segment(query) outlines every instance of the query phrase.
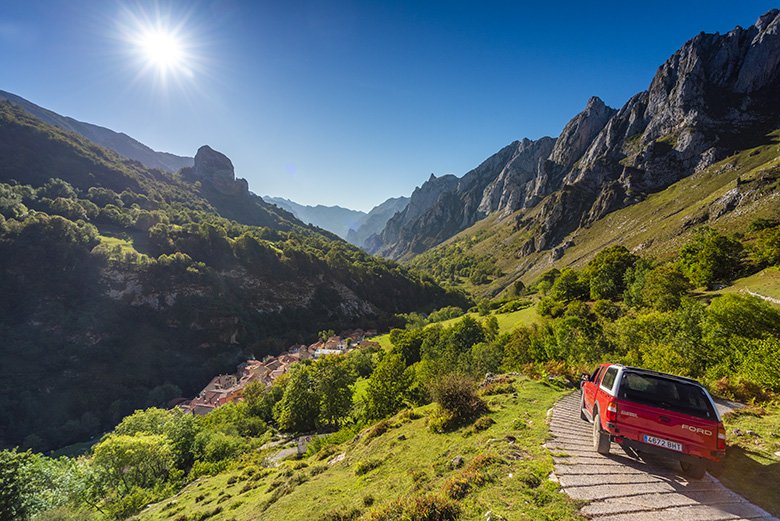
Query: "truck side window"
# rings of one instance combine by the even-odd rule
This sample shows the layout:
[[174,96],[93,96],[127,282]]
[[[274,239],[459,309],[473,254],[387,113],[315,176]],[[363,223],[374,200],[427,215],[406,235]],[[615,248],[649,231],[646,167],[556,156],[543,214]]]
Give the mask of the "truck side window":
[[617,373],[617,368],[611,366],[606,372],[602,381],[601,385],[610,391],[613,388]]
[[591,383],[592,382],[596,382],[601,366],[598,366],[592,374],[590,378]]

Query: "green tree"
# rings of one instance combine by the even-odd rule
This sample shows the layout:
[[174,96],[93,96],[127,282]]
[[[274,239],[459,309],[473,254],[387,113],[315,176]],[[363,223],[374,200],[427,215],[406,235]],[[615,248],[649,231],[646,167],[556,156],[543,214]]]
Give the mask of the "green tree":
[[503,342],[495,341],[491,342],[481,342],[473,345],[471,351],[472,373],[476,375],[484,375],[487,373],[497,373],[500,371],[502,362],[504,355],[504,351]]
[[714,299],[707,310],[706,318],[704,320],[704,329],[709,339],[725,341],[731,337],[758,338],[770,335],[780,338],[780,311],[761,299],[753,296],[743,295],[727,294]]
[[330,337],[335,336],[335,331],[331,329],[327,330],[322,330],[318,332],[318,338],[323,342],[327,341]]
[[392,415],[403,407],[405,394],[410,384],[403,357],[397,353],[387,353],[377,365],[368,382],[366,390],[366,415],[368,419],[380,419]]
[[758,266],[770,266],[780,264],[780,225],[775,227],[760,230],[756,235],[753,243],[750,248],[751,252],[751,257]]
[[456,354],[469,352],[472,346],[480,342],[485,341],[485,332],[480,323],[475,319],[467,315],[453,325],[450,331],[449,342]]
[[320,424],[338,427],[350,412],[352,405],[352,391],[351,386],[354,381],[344,363],[337,356],[327,356],[317,361],[313,367],[314,373],[313,377],[320,400],[319,409]]
[[100,481],[105,490],[116,490],[120,496],[130,493],[135,487],[150,488],[167,480],[175,463],[174,449],[171,442],[165,435],[138,434],[132,435],[110,434],[93,448],[92,464],[99,470]]
[[30,452],[19,452],[15,450],[2,450],[0,454],[0,519],[7,520],[27,520],[31,514],[30,509],[29,498],[26,492],[23,480],[23,469],[30,458]]
[[59,178],[51,178],[38,191],[38,197],[42,198],[45,197],[51,199],[61,198],[74,199],[77,197],[77,193],[71,184]]
[[695,286],[702,286],[711,287],[716,283],[729,281],[741,271],[743,262],[744,250],[742,245],[738,240],[721,234],[712,228],[703,227],[698,229],[691,240],[680,249],[678,261],[682,272]]
[[589,282],[590,297],[592,300],[605,299],[614,300],[621,296],[625,289],[624,277],[627,270],[633,267],[639,257],[631,253],[623,246],[614,246],[600,251],[588,264],[584,271],[584,276]]
[[589,293],[589,286],[586,280],[583,279],[579,273],[569,268],[564,268],[553,284],[549,294],[550,298],[558,301],[567,302],[574,300],[579,300],[586,299]]
[[320,409],[320,397],[310,373],[311,369],[307,366],[302,364],[293,364],[288,373],[289,377],[282,398],[274,407],[274,415],[280,430],[288,432],[307,432],[315,430],[318,426],[318,421]]
[[163,435],[171,442],[177,467],[183,470],[189,469],[194,460],[194,441],[197,434],[200,430],[200,426],[196,419],[193,415],[184,413],[181,409],[165,410],[153,407],[143,410],[136,410],[133,414],[126,416],[114,430],[115,434],[131,436],[139,434]]
[[483,328],[485,337],[487,341],[492,341],[498,336],[500,328],[499,327],[498,321],[495,315],[490,315],[484,322]]
[[403,356],[406,365],[410,365],[420,360],[421,353],[420,352],[424,337],[423,329],[392,329],[390,333],[390,340],[395,350]]
[[670,264],[664,264],[650,270],[644,274],[643,285],[639,293],[641,304],[663,311],[672,310],[680,306],[681,300],[690,288],[690,283],[677,266]]

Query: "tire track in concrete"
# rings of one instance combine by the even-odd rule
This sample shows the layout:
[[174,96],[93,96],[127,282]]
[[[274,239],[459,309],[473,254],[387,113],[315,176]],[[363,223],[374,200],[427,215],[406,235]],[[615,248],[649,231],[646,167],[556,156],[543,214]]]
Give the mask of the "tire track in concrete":
[[552,453],[555,464],[555,476],[564,491],[572,498],[589,502],[581,509],[581,514],[597,521],[720,521],[745,520],[780,521],[765,511],[727,488],[709,474],[700,480],[685,478],[677,462],[643,454],[640,459],[629,457],[618,444],[612,444],[609,457],[600,455],[592,448],[592,425],[579,417],[580,392],[575,392],[560,400],[551,411],[550,430],[553,437],[546,445]]

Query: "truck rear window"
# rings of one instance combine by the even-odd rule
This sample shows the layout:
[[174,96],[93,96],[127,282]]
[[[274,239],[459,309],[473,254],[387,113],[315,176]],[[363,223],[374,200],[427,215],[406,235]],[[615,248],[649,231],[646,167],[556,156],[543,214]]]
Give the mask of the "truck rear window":
[[619,390],[619,398],[694,416],[713,420],[717,418],[710,401],[702,388],[696,385],[689,384],[658,376],[628,372],[624,372]]

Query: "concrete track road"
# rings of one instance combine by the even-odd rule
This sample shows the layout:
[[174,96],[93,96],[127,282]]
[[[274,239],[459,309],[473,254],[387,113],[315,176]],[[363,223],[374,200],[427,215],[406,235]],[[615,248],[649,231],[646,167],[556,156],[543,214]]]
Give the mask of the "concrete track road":
[[589,501],[580,511],[584,516],[599,521],[710,521],[745,520],[780,521],[776,518],[725,487],[716,479],[708,474],[701,480],[688,479],[682,473],[678,463],[666,459],[643,455],[640,459],[631,457],[617,444],[612,443],[609,457],[600,455],[592,448],[592,424],[581,419],[579,411],[580,393],[575,391],[558,402],[552,410],[550,428],[553,438],[546,444],[554,456],[556,477],[564,491],[574,499]]

